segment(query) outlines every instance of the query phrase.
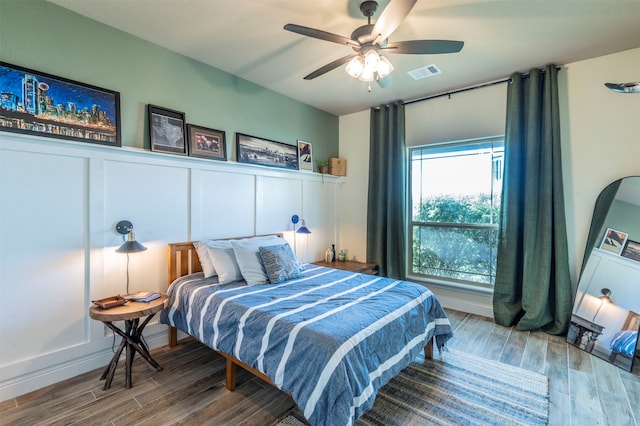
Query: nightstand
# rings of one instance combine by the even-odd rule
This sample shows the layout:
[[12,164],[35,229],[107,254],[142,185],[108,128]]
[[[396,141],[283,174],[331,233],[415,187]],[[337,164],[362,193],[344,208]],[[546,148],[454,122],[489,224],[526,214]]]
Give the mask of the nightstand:
[[378,275],[378,265],[374,263],[369,263],[353,261],[339,261],[331,262],[320,261],[316,262],[313,262],[313,264],[320,266],[343,270],[348,271],[374,275]]
[[[107,309],[94,306],[90,309],[89,314],[92,319],[101,321],[115,333],[121,336],[122,340],[111,361],[102,374],[99,380],[105,380],[104,391],[110,387],[122,351],[126,349],[126,388],[131,388],[132,384],[131,377],[131,372],[134,355],[138,353],[152,366],[159,372],[163,368],[150,356],[148,348],[143,338],[142,333],[145,327],[154,315],[166,307],[168,298],[166,294],[161,294],[160,298],[147,302],[136,302],[130,301],[123,305]],[[112,323],[116,321],[125,321],[125,331],[121,330]],[[147,318],[140,324],[141,317]]]
[[591,353],[597,339],[602,333],[605,327],[597,324],[589,320],[574,314],[571,317],[567,340],[571,343],[587,352]]

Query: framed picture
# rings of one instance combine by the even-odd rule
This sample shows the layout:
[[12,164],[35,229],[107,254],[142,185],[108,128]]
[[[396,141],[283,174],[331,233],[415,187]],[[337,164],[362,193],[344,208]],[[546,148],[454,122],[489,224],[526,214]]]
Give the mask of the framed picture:
[[621,256],[640,262],[640,242],[628,240],[621,254]]
[[149,130],[150,138],[151,151],[169,153],[181,155],[187,155],[187,147],[185,127],[185,113],[149,104],[148,109]]
[[187,125],[187,131],[189,143],[189,156],[226,161],[227,157],[226,152],[226,139],[224,131],[217,130],[190,124]]
[[290,169],[294,170],[298,170],[298,158],[296,146],[269,140],[239,133],[236,133],[236,145],[238,162]]
[[600,246],[600,250],[601,249],[608,251],[617,255],[620,255],[622,251],[625,246],[626,241],[628,237],[628,234],[611,228],[607,228],[604,237]]
[[312,152],[312,144],[301,140],[297,140],[298,150],[298,161],[300,170],[304,170],[313,171]]
[[28,134],[121,147],[120,106],[120,96],[117,92],[70,80],[33,70],[13,65],[0,61],[0,130]]

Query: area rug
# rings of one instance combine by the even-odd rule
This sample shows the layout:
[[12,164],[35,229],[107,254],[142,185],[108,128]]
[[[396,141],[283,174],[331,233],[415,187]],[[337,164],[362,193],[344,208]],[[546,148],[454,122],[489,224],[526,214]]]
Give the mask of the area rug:
[[[547,425],[549,405],[548,396],[548,378],[540,374],[458,351],[444,352],[443,359],[426,360],[419,358],[379,390],[373,407],[357,421],[356,426],[384,425]],[[308,426],[300,411],[295,409],[278,422],[275,426]]]

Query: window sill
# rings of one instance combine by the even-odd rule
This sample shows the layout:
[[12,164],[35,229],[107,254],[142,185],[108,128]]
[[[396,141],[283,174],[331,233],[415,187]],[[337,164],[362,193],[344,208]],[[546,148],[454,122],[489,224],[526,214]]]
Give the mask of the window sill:
[[408,274],[407,278],[412,281],[425,284],[430,287],[435,287],[445,289],[450,289],[462,291],[468,293],[489,296],[493,296],[493,288],[484,287],[477,285],[467,284],[459,282],[433,278],[426,278],[422,276]]

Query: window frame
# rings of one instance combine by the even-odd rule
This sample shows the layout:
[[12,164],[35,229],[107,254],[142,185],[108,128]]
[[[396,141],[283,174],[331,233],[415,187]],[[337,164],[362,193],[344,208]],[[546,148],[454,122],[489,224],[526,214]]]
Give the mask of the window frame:
[[[441,228],[490,229],[499,230],[499,223],[489,224],[458,223],[440,222],[430,222],[414,221],[413,216],[413,174],[412,157],[413,151],[426,149],[436,149],[446,147],[451,148],[500,142],[504,145],[504,135],[487,136],[462,140],[411,146],[406,149],[407,185],[408,195],[406,199],[407,228],[406,233],[408,243],[406,247],[406,258],[407,278],[417,281],[478,293],[492,295],[495,283],[492,284],[425,274],[413,273],[413,243],[414,227],[419,226],[430,226],[435,223]],[[491,173],[495,178],[496,172],[493,163]],[[500,180],[503,176],[504,169],[500,172]],[[495,194],[495,190],[502,190],[497,187],[491,195]],[[501,161],[504,168],[504,156]]]

